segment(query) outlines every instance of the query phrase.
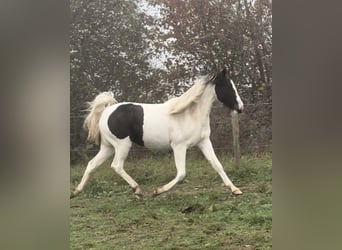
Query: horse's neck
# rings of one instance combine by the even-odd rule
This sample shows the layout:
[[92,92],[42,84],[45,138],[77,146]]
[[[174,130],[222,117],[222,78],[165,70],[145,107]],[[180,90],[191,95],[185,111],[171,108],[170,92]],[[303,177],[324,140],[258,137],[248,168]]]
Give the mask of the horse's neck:
[[[166,102],[165,105],[171,115],[177,114],[181,114],[192,119],[195,119],[195,121],[206,120],[209,118],[210,111],[213,103],[215,99],[215,94],[214,85],[208,85],[201,89],[198,89],[200,86],[195,86],[197,89],[193,89],[187,92],[180,97],[174,98]],[[200,92],[199,94],[195,91]]]
[[210,112],[214,101],[215,101],[215,94],[214,87],[212,86],[208,86],[205,90],[198,102],[197,105],[197,111],[201,118],[202,117],[204,119],[208,117],[209,117]]

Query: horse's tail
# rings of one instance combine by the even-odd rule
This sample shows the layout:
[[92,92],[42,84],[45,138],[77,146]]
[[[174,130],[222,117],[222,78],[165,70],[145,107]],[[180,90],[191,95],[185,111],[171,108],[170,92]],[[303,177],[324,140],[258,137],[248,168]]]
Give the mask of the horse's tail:
[[89,141],[93,141],[97,144],[99,144],[100,133],[99,128],[99,123],[100,117],[102,113],[106,107],[114,104],[117,103],[117,102],[113,96],[113,92],[103,92],[99,94],[98,94],[92,102],[87,102],[88,106],[87,111],[89,112],[85,119],[84,123],[84,127],[88,130],[88,139]]

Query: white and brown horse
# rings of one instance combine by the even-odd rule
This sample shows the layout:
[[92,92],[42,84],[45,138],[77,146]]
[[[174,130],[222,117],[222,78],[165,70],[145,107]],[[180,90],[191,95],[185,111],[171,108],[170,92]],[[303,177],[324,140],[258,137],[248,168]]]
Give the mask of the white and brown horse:
[[100,144],[100,150],[97,154],[88,164],[81,181],[72,194],[71,198],[75,196],[82,191],[91,173],[115,152],[115,156],[111,166],[133,189],[137,198],[141,197],[142,193],[138,184],[124,169],[124,162],[133,143],[152,149],[166,149],[170,147],[173,151],[177,173],[175,178],[168,183],[154,191],[154,196],[169,190],[186,176],[185,166],[187,149],[196,146],[201,150],[206,158],[221,177],[225,185],[231,189],[232,193],[237,195],[242,193],[227,176],[220,162],[216,156],[209,138],[210,132],[209,115],[213,102],[217,99],[234,112],[241,112],[243,108],[243,103],[232,80],[228,76],[226,68],[212,77],[206,76],[198,79],[192,87],[181,96],[171,99],[164,103],[160,104],[128,103],[117,103],[111,92],[104,92],[98,95],[93,102],[89,103],[89,113],[85,120],[85,125],[89,132],[88,138]]

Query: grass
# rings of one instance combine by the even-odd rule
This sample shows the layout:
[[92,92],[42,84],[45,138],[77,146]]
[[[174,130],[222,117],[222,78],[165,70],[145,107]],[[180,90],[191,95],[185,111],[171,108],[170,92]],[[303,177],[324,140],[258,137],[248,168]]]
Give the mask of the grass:
[[[220,178],[209,165],[204,158],[195,154],[190,154],[187,159],[187,176],[185,180],[166,193],[154,198],[152,196],[153,190],[171,180],[175,174],[175,166],[171,155],[155,155],[142,159],[130,159],[126,162],[125,169],[140,185],[144,193],[144,198],[136,201],[130,188],[109,166],[109,162],[100,167],[92,176],[82,194],[71,200],[70,237],[70,249],[148,249],[190,249],[271,249],[272,203],[272,166],[270,155],[258,157],[248,156],[243,157],[239,168],[234,167],[231,158],[226,156],[218,156],[229,176],[233,181],[244,193],[240,196],[235,197],[223,186]],[[82,176],[85,166],[71,166],[71,183],[72,189],[76,186]]]

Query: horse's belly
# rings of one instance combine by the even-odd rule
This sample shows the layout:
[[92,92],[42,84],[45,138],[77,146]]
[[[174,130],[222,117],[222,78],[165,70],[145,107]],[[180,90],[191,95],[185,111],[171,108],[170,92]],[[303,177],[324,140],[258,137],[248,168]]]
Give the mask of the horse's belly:
[[169,127],[169,123],[168,116],[161,112],[157,112],[160,110],[151,110],[150,112],[146,112],[144,115],[143,132],[143,136],[144,146],[151,149],[170,149]]
[[167,139],[166,141],[166,138],[164,138],[161,140],[156,140],[148,138],[146,139],[144,139],[144,146],[147,148],[155,150],[164,150],[169,149],[171,148],[169,143]]
[[166,149],[170,148],[169,135],[168,130],[162,127],[156,128],[154,130],[148,129],[147,130],[144,126],[144,132],[143,136],[144,146],[151,149]]

